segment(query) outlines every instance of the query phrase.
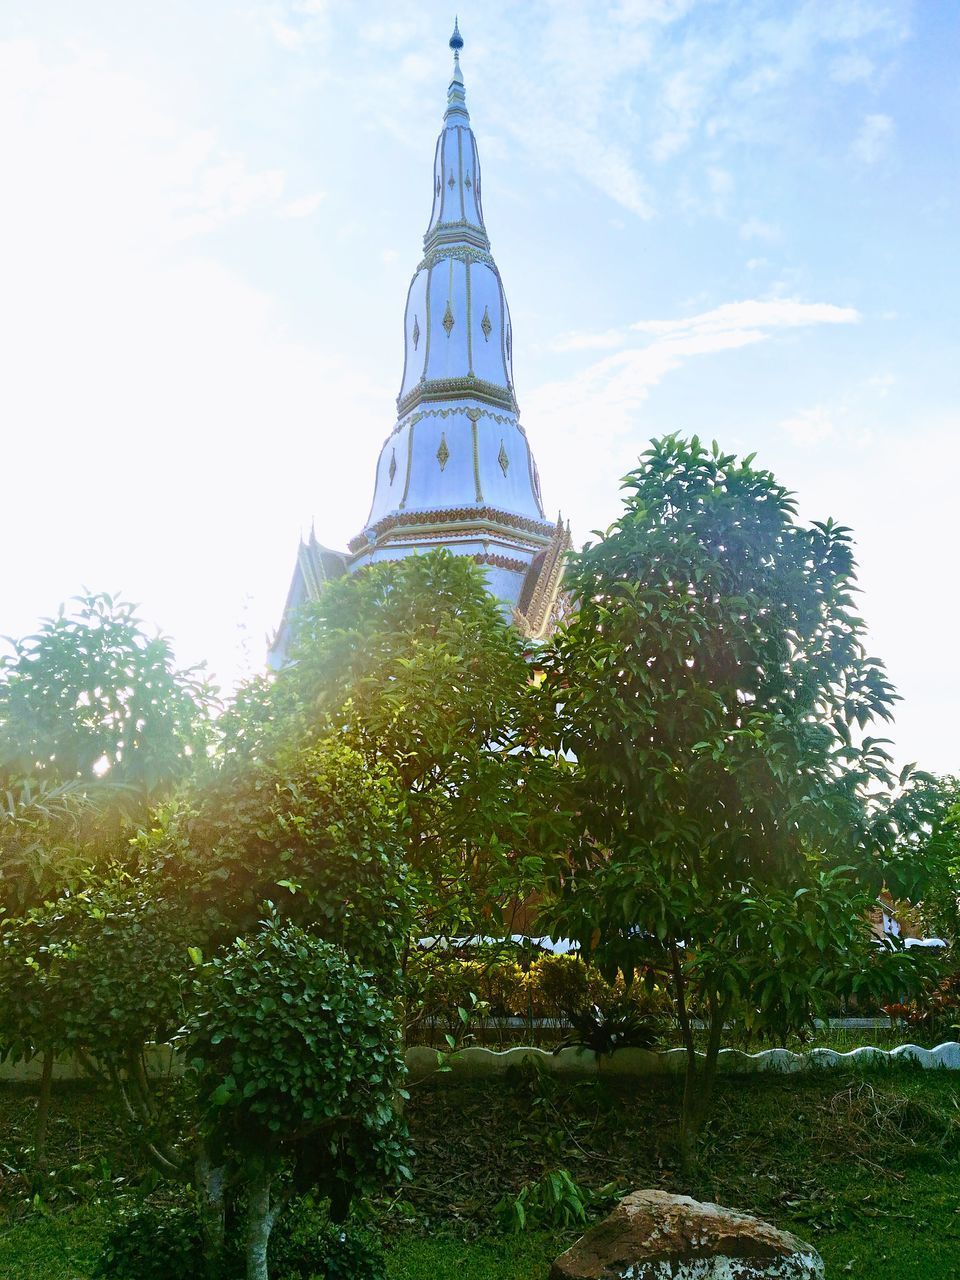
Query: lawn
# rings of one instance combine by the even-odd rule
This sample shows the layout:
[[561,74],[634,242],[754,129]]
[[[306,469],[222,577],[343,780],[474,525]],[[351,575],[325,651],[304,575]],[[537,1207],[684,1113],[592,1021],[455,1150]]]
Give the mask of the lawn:
[[[373,1207],[384,1229],[392,1280],[545,1280],[551,1259],[578,1234],[555,1226],[518,1235],[503,1235],[498,1225],[497,1203],[550,1169],[565,1168],[602,1211],[618,1192],[641,1186],[658,1186],[752,1211],[811,1240],[826,1258],[828,1277],[897,1275],[898,1280],[924,1280],[955,1275],[960,1237],[960,1091],[955,1077],[899,1068],[885,1072],[822,1074],[802,1078],[762,1077],[723,1080],[698,1173],[686,1179],[677,1168],[674,1135],[678,1083],[667,1079],[616,1086],[600,1081],[563,1082],[529,1072],[501,1082],[442,1082],[414,1087],[409,1112],[417,1158],[411,1186]],[[0,1275],[17,1280],[87,1280],[112,1206],[119,1197],[139,1195],[142,1175],[122,1134],[97,1094],[77,1086],[59,1092],[50,1155],[57,1172],[47,1192],[47,1207],[37,1210],[19,1168],[33,1103],[30,1092],[8,1085],[0,1090],[2,1152]]]

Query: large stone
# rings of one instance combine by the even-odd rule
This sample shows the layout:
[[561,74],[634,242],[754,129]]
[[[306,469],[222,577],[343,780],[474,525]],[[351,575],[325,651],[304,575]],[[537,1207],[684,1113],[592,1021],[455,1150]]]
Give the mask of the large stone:
[[824,1280],[823,1262],[815,1250],[794,1236],[747,1214],[655,1190],[639,1190],[627,1196],[610,1215],[555,1261],[549,1280],[769,1280]]

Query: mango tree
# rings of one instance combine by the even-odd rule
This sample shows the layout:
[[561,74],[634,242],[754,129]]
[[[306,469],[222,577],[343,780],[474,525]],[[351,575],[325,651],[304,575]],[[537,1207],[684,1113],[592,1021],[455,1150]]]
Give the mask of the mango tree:
[[[911,810],[898,796],[911,777],[895,775],[884,743],[870,728],[890,721],[896,696],[880,662],[868,655],[855,602],[855,566],[849,530],[832,522],[801,523],[791,494],[767,471],[700,442],[671,436],[655,443],[624,482],[624,511],[607,533],[572,560],[568,582],[578,608],[543,656],[542,698],[557,715],[556,748],[577,761],[579,837],[554,867],[551,927],[594,949],[605,964],[655,976],[669,986],[688,1064],[680,1139],[687,1159],[708,1109],[724,1025],[732,1019],[750,1034],[780,1034],[806,1025],[831,997],[846,991],[891,993],[908,986],[915,967],[906,956],[878,953],[866,916],[885,879],[886,861]],[[694,1022],[705,1024],[705,1053],[697,1054]]]

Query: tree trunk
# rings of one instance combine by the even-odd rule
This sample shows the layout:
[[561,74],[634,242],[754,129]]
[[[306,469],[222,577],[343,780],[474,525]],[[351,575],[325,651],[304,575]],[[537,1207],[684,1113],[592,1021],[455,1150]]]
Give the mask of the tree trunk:
[[246,1254],[247,1262],[247,1280],[269,1280],[267,1258],[268,1244],[276,1213],[271,1207],[270,1195],[272,1176],[268,1170],[261,1170],[252,1178],[247,1181],[248,1200],[247,1205]]
[[220,1275],[225,1238],[225,1193],[223,1168],[212,1166],[205,1144],[201,1144],[195,1167],[196,1185],[200,1209],[205,1274],[211,1280],[215,1280]]
[[47,1168],[46,1151],[46,1144],[51,1097],[54,1060],[54,1051],[48,1048],[44,1053],[39,1090],[36,1121],[34,1152],[34,1166],[36,1174],[43,1174]]
[[708,1044],[701,1063],[693,1047],[692,1034],[685,1038],[687,1061],[680,1137],[681,1159],[684,1171],[688,1173],[695,1169],[697,1162],[697,1140],[711,1108],[726,1008],[712,991],[707,991],[709,1011]]
[[699,1126],[697,1110],[698,1094],[698,1061],[686,1001],[686,985],[679,950],[675,943],[670,943],[676,1008],[686,1057],[684,1089],[679,1130],[679,1144],[681,1164],[684,1173],[690,1173],[696,1163],[696,1138]]

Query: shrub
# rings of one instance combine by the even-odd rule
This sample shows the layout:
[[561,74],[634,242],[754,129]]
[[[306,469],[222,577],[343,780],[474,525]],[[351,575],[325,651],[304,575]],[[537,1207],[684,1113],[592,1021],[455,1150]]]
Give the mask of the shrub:
[[310,1199],[301,1199],[294,1202],[280,1219],[271,1239],[269,1255],[271,1276],[278,1280],[386,1280],[386,1262],[379,1240],[369,1231],[352,1221],[334,1225]]
[[113,1221],[93,1271],[93,1280],[168,1280],[172,1277],[179,1277],[183,1280],[202,1274],[203,1262],[198,1214],[194,1206],[173,1206],[160,1208],[150,1204],[140,1204],[121,1211]]
[[531,966],[527,975],[527,988],[533,1013],[537,1016],[566,1020],[572,1012],[578,1012],[594,1004],[602,1006],[614,999],[614,989],[595,971],[574,955],[548,955],[540,956]]
[[911,1029],[924,1032],[931,1038],[945,1039],[955,1039],[960,1028],[960,973],[955,973],[942,980],[926,998],[907,1003],[889,1004],[884,1006],[884,1012],[894,1020],[901,1021]]
[[498,1203],[496,1210],[501,1229],[516,1232],[531,1228],[555,1228],[565,1229],[587,1222],[587,1207],[591,1202],[591,1193],[580,1186],[565,1169],[547,1172],[539,1182],[525,1184],[515,1196],[506,1196]]
[[218,1161],[233,1168],[247,1200],[248,1275],[262,1277],[281,1176],[291,1173],[297,1190],[315,1189],[330,1199],[334,1218],[343,1218],[354,1195],[408,1174],[406,1128],[398,1107],[405,1073],[398,1027],[391,1004],[371,974],[349,960],[341,949],[275,918],[263,922],[256,936],[238,939],[229,950],[206,965],[194,988],[195,1002],[182,1041],[207,1140]]
[[414,952],[408,961],[405,979],[409,1023],[415,1023],[424,1018],[447,1029],[458,1029],[461,1020],[457,1009],[489,1012],[496,1016],[521,1016],[526,1010],[525,974],[516,961],[504,958],[480,959],[461,959],[446,952]]

